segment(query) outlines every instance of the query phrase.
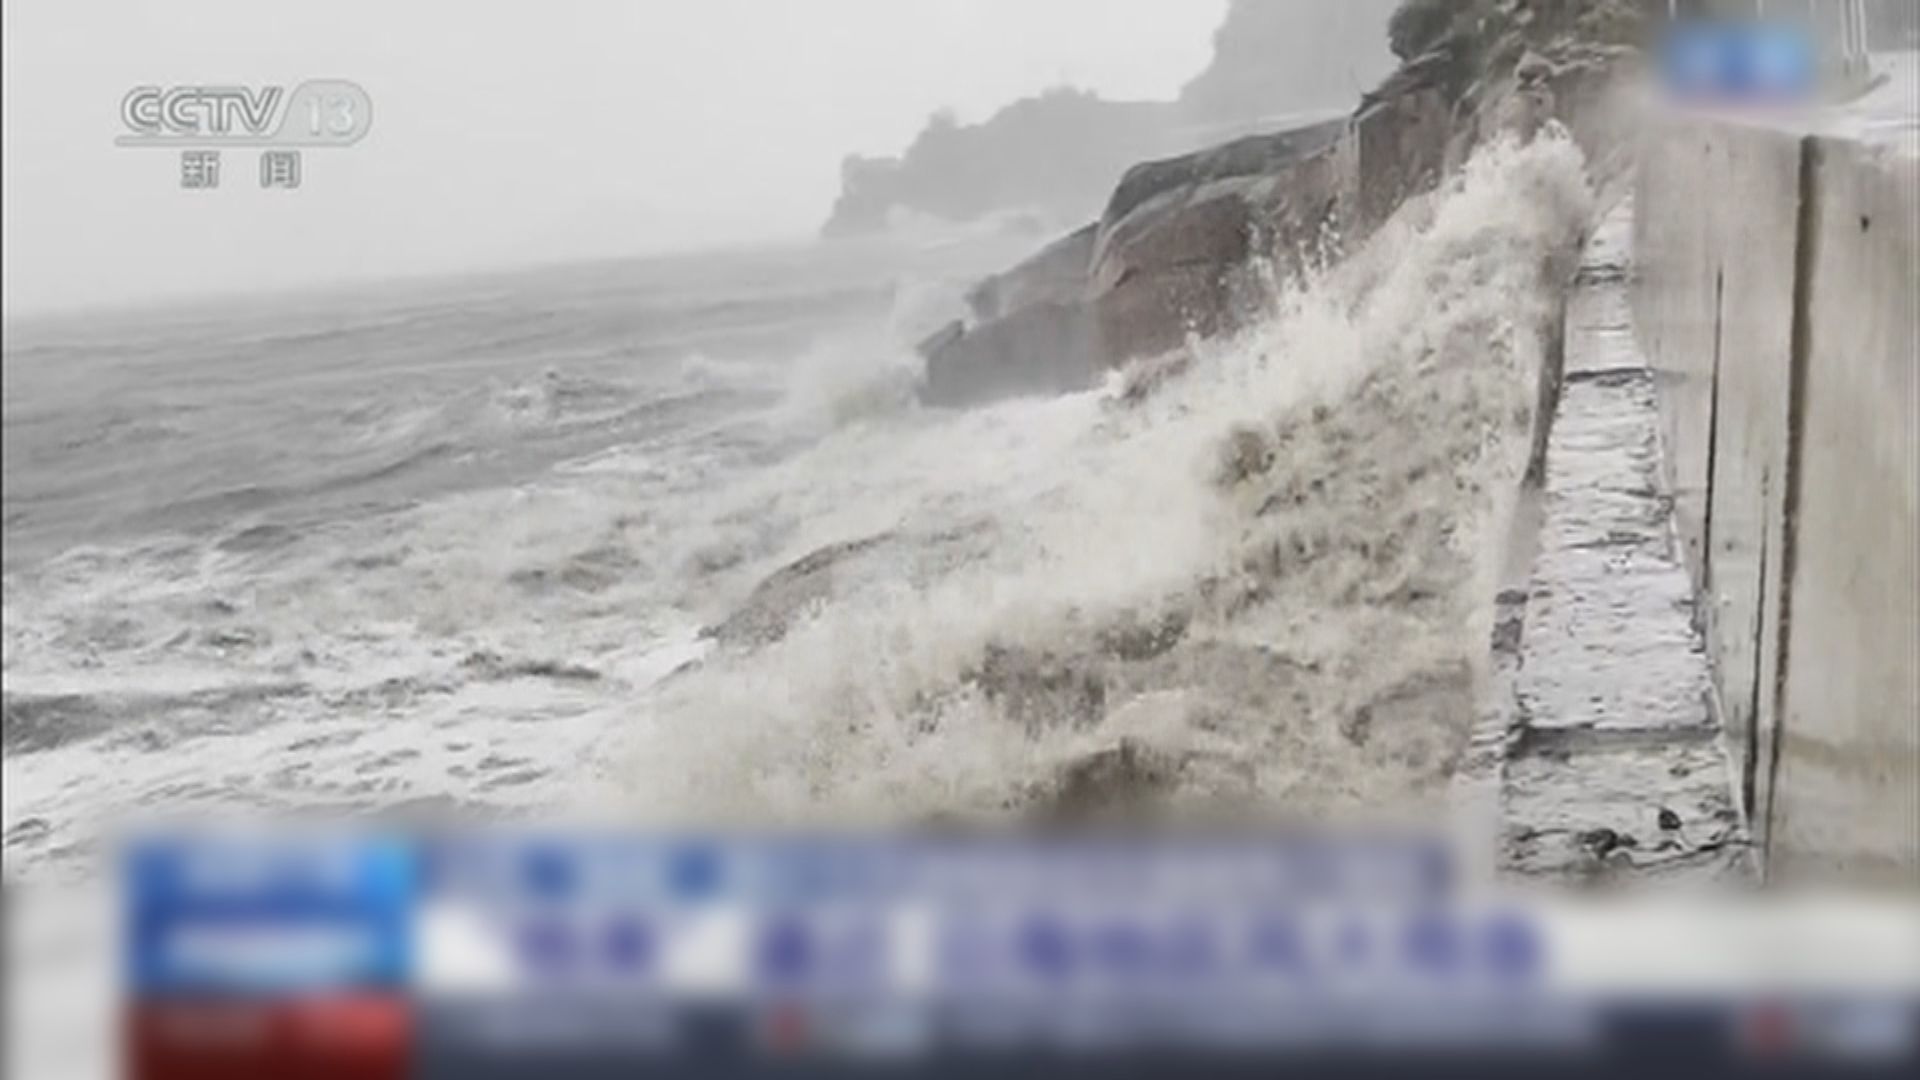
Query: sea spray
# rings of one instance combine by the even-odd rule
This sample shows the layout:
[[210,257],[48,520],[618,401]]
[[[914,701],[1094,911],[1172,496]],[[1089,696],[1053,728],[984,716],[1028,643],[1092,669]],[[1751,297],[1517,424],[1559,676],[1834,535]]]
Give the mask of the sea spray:
[[[459,336],[418,333],[444,309],[432,295],[405,300],[426,315],[285,343],[297,391],[230,376],[252,363],[249,320],[158,341],[137,326],[108,334],[101,358],[143,373],[118,392],[87,368],[9,352],[9,561],[4,604],[9,875],[76,871],[118,823],[169,808],[198,813],[369,812],[426,805],[479,814],[609,809],[631,820],[873,820],[1154,811],[1271,815],[1424,809],[1457,748],[1491,588],[1482,587],[1530,413],[1539,336],[1558,299],[1551,257],[1583,218],[1577,154],[1550,140],[1496,151],[1310,284],[1273,295],[1271,317],[1235,339],[1206,342],[1156,380],[963,412],[881,407],[834,422],[780,397],[782,368],[805,346],[888,321],[840,286],[918,272],[898,261],[785,260],[804,288],[752,261],[648,264],[636,287],[564,288],[458,316]],[[143,395],[190,388],[193,409],[151,412]]]
[[815,341],[788,368],[783,409],[785,422],[803,431],[825,431],[914,409],[926,364],[912,346],[949,322],[964,310],[963,287],[951,279],[905,276],[894,280],[888,316],[884,323],[865,323]]
[[[1559,132],[1522,146],[1506,140],[1483,148],[1442,192],[1344,262],[1274,299],[1274,317],[1233,338],[1202,343],[1192,363],[1142,396],[1096,392],[842,434],[795,462],[787,475],[866,467],[876,491],[925,469],[917,497],[884,499],[870,514],[838,515],[807,542],[846,545],[847,556],[822,560],[832,576],[768,638],[719,648],[628,711],[621,742],[605,759],[625,814],[649,820],[846,821],[1163,812],[1257,817],[1421,813],[1435,806],[1470,723],[1509,508],[1524,469],[1565,254],[1573,250],[1591,202],[1578,150]],[[924,545],[959,528],[977,539],[925,558]]]

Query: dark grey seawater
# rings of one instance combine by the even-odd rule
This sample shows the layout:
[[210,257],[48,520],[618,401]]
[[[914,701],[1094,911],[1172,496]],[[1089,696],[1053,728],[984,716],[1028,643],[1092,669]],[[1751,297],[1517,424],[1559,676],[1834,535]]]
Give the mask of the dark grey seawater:
[[706,571],[751,574],[798,522],[751,518],[742,539],[712,534],[706,517],[729,506],[722,494],[832,432],[840,379],[856,397],[876,373],[898,408],[910,334],[965,281],[1030,245],[1030,237],[968,236],[614,262],[9,323],[4,349],[5,849],[9,874],[93,848],[107,827],[152,812],[359,811],[412,802],[491,806],[550,801],[596,725],[567,723],[641,689],[677,660],[726,588],[706,592]]
[[[812,340],[848,322],[886,319],[894,285],[879,266],[861,266],[799,254],[678,259],[555,269],[470,281],[409,283],[309,300],[244,299],[227,306],[28,323],[9,329],[5,353],[4,506],[9,571],[73,546],[164,532],[221,533],[230,543],[263,543],[271,532],[399,506],[458,489],[517,482],[568,457],[739,416],[783,392],[776,368]],[[761,379],[703,380],[687,364],[766,365]]]

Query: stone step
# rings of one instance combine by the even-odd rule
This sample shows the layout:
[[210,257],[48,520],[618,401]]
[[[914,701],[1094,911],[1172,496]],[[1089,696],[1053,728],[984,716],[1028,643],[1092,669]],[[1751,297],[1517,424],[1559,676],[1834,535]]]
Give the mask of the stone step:
[[1520,613],[1518,643],[1506,689],[1510,697],[1498,771],[1498,871],[1504,877],[1621,884],[1751,882],[1755,868],[1733,787],[1703,642],[1696,626],[1694,588],[1674,544],[1673,503],[1662,477],[1657,385],[1635,342],[1630,305],[1632,203],[1630,199],[1602,217],[1587,246],[1568,306],[1565,378],[1548,445],[1538,546]]

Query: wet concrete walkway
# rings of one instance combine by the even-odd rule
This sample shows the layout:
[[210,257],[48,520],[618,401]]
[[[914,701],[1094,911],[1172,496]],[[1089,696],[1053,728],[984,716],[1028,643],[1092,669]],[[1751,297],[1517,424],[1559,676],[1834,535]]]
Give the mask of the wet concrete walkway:
[[1495,867],[1502,877],[1679,882],[1751,880],[1753,863],[1735,799],[1703,642],[1696,626],[1692,585],[1678,551],[1663,473],[1654,378],[1635,341],[1627,290],[1631,271],[1632,204],[1630,199],[1604,217],[1587,246],[1567,315],[1565,379],[1549,442],[1536,554],[1524,592],[1503,593],[1504,666],[1492,784],[1499,841]]

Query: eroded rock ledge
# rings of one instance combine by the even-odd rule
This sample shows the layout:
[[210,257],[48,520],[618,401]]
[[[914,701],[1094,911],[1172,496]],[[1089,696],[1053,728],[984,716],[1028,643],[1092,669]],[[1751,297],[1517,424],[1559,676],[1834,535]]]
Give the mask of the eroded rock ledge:
[[1637,36],[1632,4],[1599,4],[1620,17],[1610,22],[1560,18],[1555,0],[1475,0],[1472,19],[1396,39],[1396,49],[1418,49],[1347,118],[1245,137],[1183,156],[1138,164],[1125,172],[1099,218],[972,290],[969,317],[949,324],[919,344],[927,365],[922,400],[940,406],[967,406],[1010,396],[1067,392],[1092,386],[1110,369],[1181,350],[1190,339],[1232,332],[1259,314],[1276,278],[1289,278],[1333,258],[1363,239],[1413,197],[1433,189],[1482,142],[1501,130],[1531,131],[1551,117],[1566,125],[1596,163],[1606,161],[1619,141],[1605,97],[1616,73],[1639,54],[1622,43]]

